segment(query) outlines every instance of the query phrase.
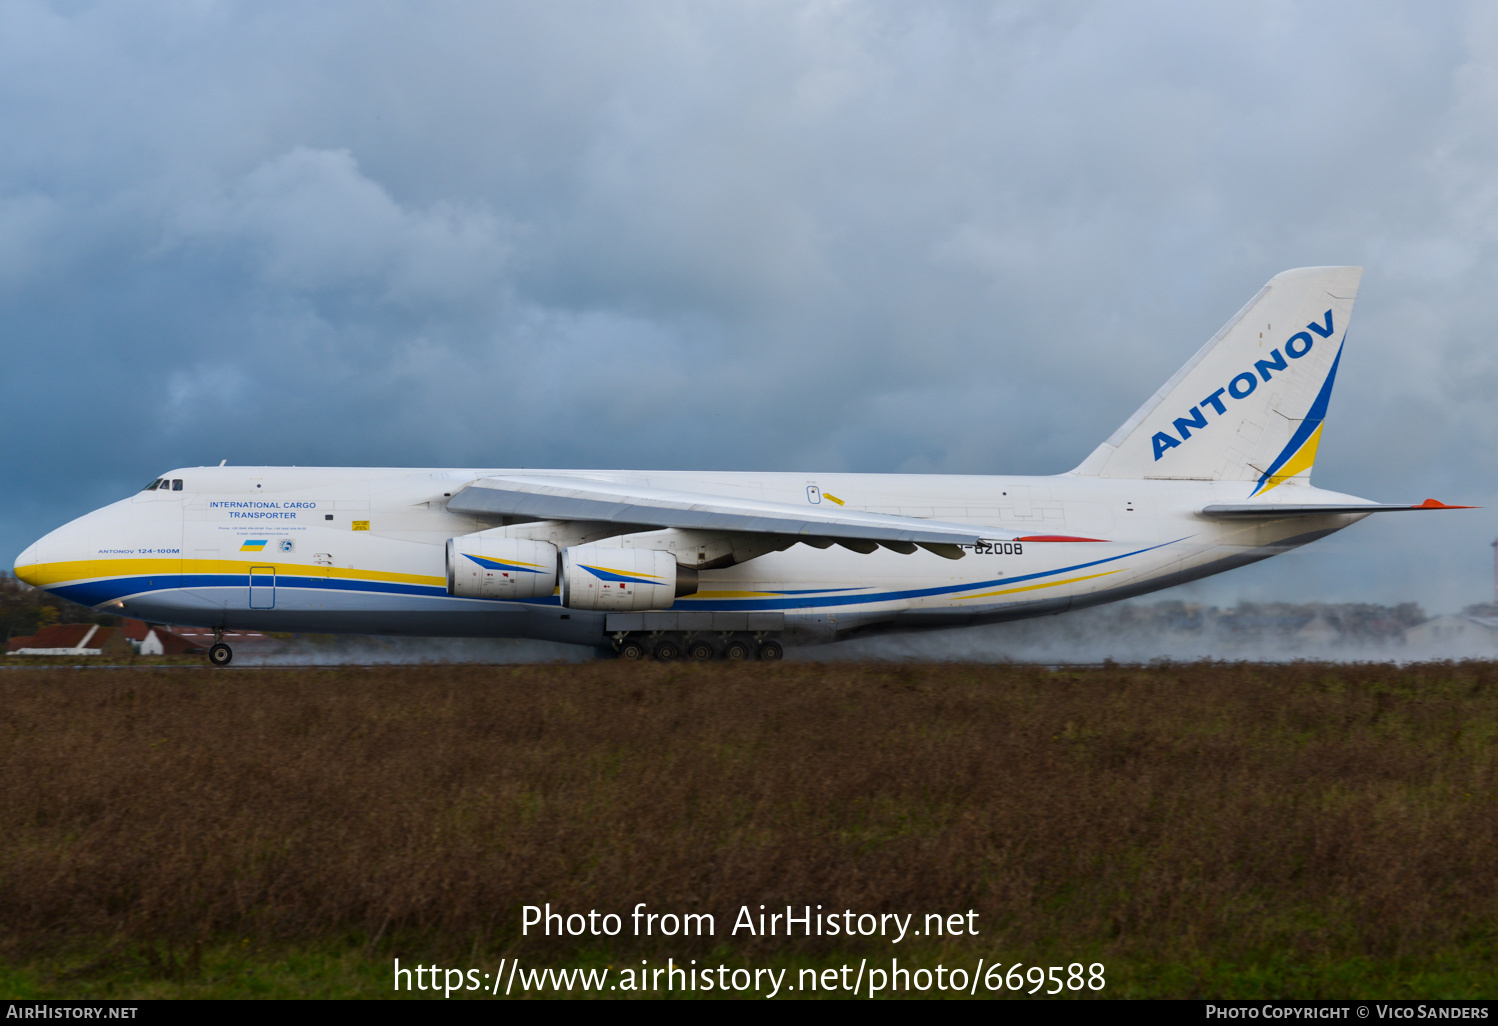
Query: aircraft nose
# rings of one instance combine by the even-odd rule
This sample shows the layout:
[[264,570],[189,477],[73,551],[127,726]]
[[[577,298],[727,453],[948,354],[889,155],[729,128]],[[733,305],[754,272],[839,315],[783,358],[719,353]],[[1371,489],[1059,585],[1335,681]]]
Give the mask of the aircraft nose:
[[31,544],[14,561],[14,573],[17,578],[33,586],[41,587],[57,583],[56,565],[80,558],[81,540],[75,522],[54,530]]
[[22,552],[16,559],[14,563],[14,574],[20,580],[34,586],[40,586],[42,579],[40,571],[43,561],[43,544],[45,538],[34,543]]
[[124,500],[86,514],[56,528],[33,543],[14,560],[15,577],[34,586],[54,589],[81,578],[100,568],[98,558],[101,553],[118,551],[113,547],[129,544],[117,540],[131,529],[132,500]]

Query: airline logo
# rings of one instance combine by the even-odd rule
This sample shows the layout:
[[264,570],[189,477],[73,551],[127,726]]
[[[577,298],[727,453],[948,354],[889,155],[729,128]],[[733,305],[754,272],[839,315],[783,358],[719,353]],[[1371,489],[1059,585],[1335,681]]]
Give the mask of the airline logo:
[[263,551],[268,543],[268,539],[260,539],[258,540],[245,540],[242,545],[239,551],[244,552],[258,552]]
[[464,553],[465,557],[486,569],[503,571],[507,577],[509,572],[541,573],[548,569],[538,564],[526,563]]
[[[1159,461],[1166,453],[1190,440],[1194,431],[1201,431],[1209,426],[1206,410],[1211,410],[1219,419],[1228,413],[1224,397],[1234,400],[1244,399],[1253,394],[1261,380],[1268,383],[1274,371],[1288,371],[1288,360],[1299,360],[1311,351],[1315,341],[1313,334],[1323,339],[1330,338],[1334,329],[1332,311],[1326,310],[1323,324],[1313,322],[1307,325],[1307,330],[1294,334],[1284,343],[1283,353],[1277,348],[1270,351],[1269,358],[1255,361],[1252,368],[1241,372],[1202,400],[1184,415],[1173,420],[1172,427],[1179,436],[1166,431],[1157,431],[1152,438],[1154,461]],[[1323,392],[1327,391],[1335,371],[1335,364]]]
[[1332,366],[1310,409],[1292,437],[1258,480],[1250,497],[1255,497],[1279,485],[1302,471],[1309,471],[1314,463],[1321,431],[1340,358],[1340,348]]
[[579,565],[600,580],[606,582],[616,582],[620,584],[646,584],[661,585],[665,583],[659,576],[626,570],[580,564]]

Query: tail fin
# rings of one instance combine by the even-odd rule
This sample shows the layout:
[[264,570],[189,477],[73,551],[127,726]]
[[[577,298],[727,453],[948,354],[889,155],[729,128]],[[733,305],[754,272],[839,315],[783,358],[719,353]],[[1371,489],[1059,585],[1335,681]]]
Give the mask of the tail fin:
[[1275,276],[1146,403],[1072,473],[1107,478],[1248,481],[1250,495],[1259,495],[1292,478],[1308,482],[1362,271],[1361,267],[1312,267],[1285,271]]

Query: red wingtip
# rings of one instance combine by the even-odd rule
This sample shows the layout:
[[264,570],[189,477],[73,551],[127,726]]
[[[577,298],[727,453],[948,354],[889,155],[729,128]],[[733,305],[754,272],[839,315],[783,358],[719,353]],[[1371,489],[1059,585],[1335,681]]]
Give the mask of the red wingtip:
[[1445,504],[1432,498],[1428,498],[1417,508],[1428,509],[1468,509],[1481,508],[1474,506],[1452,505]]

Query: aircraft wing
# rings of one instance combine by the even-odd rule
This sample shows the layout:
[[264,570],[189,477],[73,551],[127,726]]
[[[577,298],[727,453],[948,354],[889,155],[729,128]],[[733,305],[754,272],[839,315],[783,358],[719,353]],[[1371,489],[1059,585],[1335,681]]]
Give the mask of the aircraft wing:
[[1413,505],[1385,504],[1288,504],[1262,503],[1209,505],[1198,511],[1200,515],[1211,518],[1240,518],[1275,519],[1289,517],[1302,517],[1335,514],[1363,514],[1381,512],[1476,508],[1477,507],[1448,505],[1428,498],[1424,503]]
[[987,540],[1011,540],[1015,535],[990,528],[840,508],[832,509],[726,496],[660,489],[581,478],[508,476],[479,479],[452,496],[447,509],[460,514],[518,516],[549,520],[598,521],[636,525],[646,528],[673,528],[780,535],[808,539],[871,542],[901,546],[921,545],[953,559],[961,552],[952,548]]

